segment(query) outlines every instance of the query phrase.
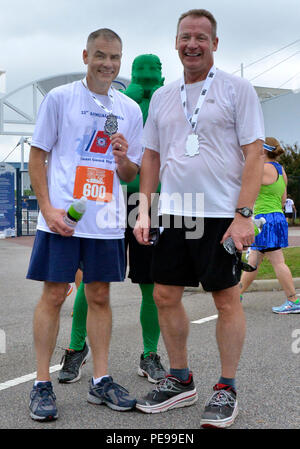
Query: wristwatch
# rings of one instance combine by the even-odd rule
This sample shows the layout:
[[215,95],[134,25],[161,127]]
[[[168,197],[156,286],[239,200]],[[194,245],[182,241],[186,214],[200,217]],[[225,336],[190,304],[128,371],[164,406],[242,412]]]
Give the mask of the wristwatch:
[[248,218],[252,216],[253,214],[253,213],[252,209],[251,209],[247,207],[243,207],[241,208],[236,208],[235,211],[236,212],[242,215],[243,217]]

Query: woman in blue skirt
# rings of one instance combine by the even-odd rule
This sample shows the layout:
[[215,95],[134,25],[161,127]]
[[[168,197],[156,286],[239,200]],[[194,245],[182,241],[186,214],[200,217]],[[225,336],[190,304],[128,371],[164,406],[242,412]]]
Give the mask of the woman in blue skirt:
[[265,255],[272,265],[278,280],[286,295],[286,301],[280,306],[272,308],[273,312],[283,314],[300,313],[300,300],[296,295],[293,279],[289,268],[285,262],[283,253],[281,248],[288,246],[288,226],[283,211],[283,205],[285,204],[286,196],[287,177],[283,167],[275,160],[284,152],[276,138],[267,137],[264,146],[264,155],[265,159],[263,176],[261,188],[255,203],[254,210],[255,218],[265,217],[266,222],[262,228],[261,233],[256,236],[255,241],[251,248],[248,263],[258,267],[254,272],[243,272],[241,279],[241,295],[246,291],[249,286],[256,277],[259,266]]

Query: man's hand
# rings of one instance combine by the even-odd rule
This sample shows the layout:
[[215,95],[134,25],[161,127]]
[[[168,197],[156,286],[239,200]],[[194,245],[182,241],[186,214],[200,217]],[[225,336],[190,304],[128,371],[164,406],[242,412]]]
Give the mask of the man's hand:
[[227,230],[224,235],[221,241],[222,245],[228,237],[232,237],[233,240],[238,251],[242,251],[243,247],[247,247],[251,246],[254,241],[255,237],[254,226],[251,218],[247,218],[237,215],[236,216]]
[[148,215],[139,215],[136,222],[133,232],[134,235],[139,244],[150,246],[152,242],[149,242],[149,241],[150,219]]
[[52,207],[47,209],[47,211],[42,211],[44,217],[50,230],[51,231],[59,234],[64,237],[69,237],[73,235],[74,231],[74,229],[70,227],[64,222],[63,218],[66,214],[66,211],[62,209],[57,209]]
[[127,163],[127,159],[128,143],[124,136],[120,133],[115,133],[117,134],[113,134],[110,138],[113,151],[112,150],[115,160],[115,161],[118,167],[120,167],[126,163]]

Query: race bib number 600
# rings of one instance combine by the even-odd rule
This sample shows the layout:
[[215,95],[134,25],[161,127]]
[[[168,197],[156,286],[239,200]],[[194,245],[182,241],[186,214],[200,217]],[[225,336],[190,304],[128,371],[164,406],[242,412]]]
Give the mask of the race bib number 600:
[[88,200],[108,202],[112,201],[113,183],[114,171],[95,167],[77,166],[74,187],[73,198],[80,198],[84,195]]

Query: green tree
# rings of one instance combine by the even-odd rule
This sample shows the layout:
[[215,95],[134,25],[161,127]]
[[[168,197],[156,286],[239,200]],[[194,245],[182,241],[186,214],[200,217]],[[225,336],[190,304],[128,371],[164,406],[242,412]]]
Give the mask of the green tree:
[[285,148],[285,153],[281,155],[278,161],[284,168],[287,174],[288,178],[288,184],[287,191],[288,193],[294,201],[297,212],[298,218],[300,213],[300,149],[298,145],[294,144],[293,146],[287,145],[283,145],[284,150]]
[[285,153],[281,155],[279,159],[279,163],[283,165],[288,176],[290,175],[293,176],[300,176],[300,149],[297,144],[292,145],[294,146],[287,145],[283,145],[284,150],[285,148]]

